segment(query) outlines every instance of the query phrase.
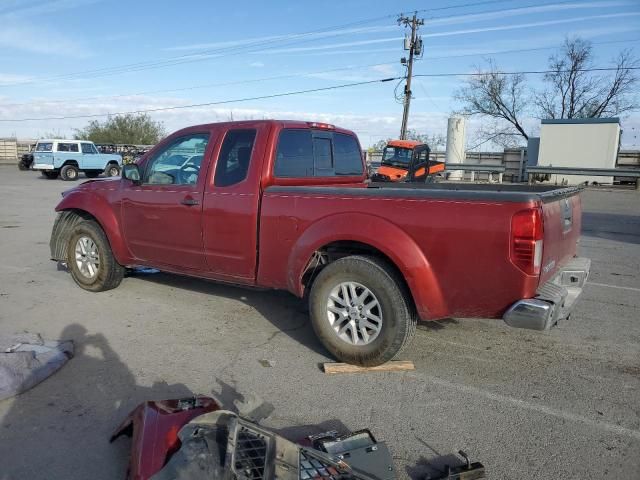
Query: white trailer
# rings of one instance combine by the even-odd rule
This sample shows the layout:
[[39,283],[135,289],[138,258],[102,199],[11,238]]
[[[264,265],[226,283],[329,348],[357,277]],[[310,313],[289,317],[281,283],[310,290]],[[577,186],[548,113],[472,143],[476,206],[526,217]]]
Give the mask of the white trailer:
[[[559,119],[541,120],[540,142],[537,165],[544,166],[581,168],[603,168],[610,169],[615,168],[619,147],[621,132],[619,118],[594,118],[590,119]],[[586,181],[601,184],[613,184],[613,176],[584,176],[561,174],[551,174],[551,183],[579,184]]]

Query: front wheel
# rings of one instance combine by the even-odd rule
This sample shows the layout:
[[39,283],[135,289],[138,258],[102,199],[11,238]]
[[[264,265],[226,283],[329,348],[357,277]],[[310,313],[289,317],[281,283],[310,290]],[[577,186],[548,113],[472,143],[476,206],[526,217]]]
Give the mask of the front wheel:
[[323,345],[338,359],[347,363],[365,366],[376,366],[391,360],[401,351],[414,335],[417,322],[417,318],[409,297],[410,294],[399,275],[391,266],[377,258],[368,256],[348,256],[331,263],[320,272],[313,283],[309,298],[309,308],[313,328]]
[[74,227],[69,237],[69,241],[67,245],[67,264],[72,277],[77,284],[83,289],[94,292],[106,291],[117,287],[121,282],[124,276],[125,268],[117,262],[113,254],[106,236],[101,227],[93,221],[87,220],[79,223]]
[[107,176],[110,177],[115,177],[120,175],[120,167],[117,165],[112,164],[107,167],[105,171]]

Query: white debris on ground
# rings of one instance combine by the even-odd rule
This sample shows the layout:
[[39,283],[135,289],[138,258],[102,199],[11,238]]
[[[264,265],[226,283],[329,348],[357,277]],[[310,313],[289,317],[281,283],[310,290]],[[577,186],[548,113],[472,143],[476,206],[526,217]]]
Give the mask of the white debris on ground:
[[38,334],[25,333],[13,335],[0,335],[0,401],[28,390],[44,380],[61,368],[74,355],[74,346],[72,341],[46,341]]

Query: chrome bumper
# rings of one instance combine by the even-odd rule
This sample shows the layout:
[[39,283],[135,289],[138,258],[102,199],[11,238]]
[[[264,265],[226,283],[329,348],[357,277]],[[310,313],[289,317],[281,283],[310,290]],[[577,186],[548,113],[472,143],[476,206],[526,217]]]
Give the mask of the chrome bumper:
[[54,165],[52,164],[39,164],[35,163],[37,164],[32,164],[31,168],[34,170],[54,170]]
[[512,305],[503,316],[504,321],[512,327],[539,330],[548,330],[560,320],[565,319],[570,315],[589,275],[591,260],[587,258],[575,257],[568,263],[550,280],[543,285],[539,287],[534,298],[521,300]]

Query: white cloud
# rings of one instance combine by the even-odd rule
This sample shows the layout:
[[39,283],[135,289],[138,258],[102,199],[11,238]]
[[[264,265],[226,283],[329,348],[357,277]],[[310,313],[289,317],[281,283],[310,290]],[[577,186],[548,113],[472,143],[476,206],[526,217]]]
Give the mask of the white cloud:
[[633,5],[633,3],[622,1],[614,1],[608,2],[588,2],[562,3],[536,6],[515,8],[494,11],[492,12],[467,14],[442,18],[436,18],[428,20],[428,26],[451,25],[476,22],[488,20],[507,18],[516,16],[573,10],[600,8],[609,8],[628,5]]
[[562,19],[550,20],[535,22],[507,25],[479,28],[474,29],[456,30],[445,32],[428,33],[422,35],[423,38],[432,37],[439,37],[450,36],[499,31],[514,30],[537,27],[571,23],[593,20],[599,20],[625,17],[634,17],[640,15],[640,12],[627,12],[625,13],[618,13],[568,18]]
[[0,8],[0,16],[13,17],[31,17],[44,14],[81,7],[97,3],[102,0],[42,0],[31,2],[24,0],[7,0]]
[[74,57],[85,57],[89,55],[88,51],[76,41],[70,38],[65,35],[49,29],[41,25],[20,25],[14,22],[13,25],[4,25],[0,30],[0,47],[22,51],[41,54],[47,54]]
[[25,75],[18,74],[4,73],[0,73],[0,86],[6,84],[20,83],[27,82],[31,81],[33,77]]
[[261,68],[265,66],[264,62],[256,61],[249,64],[250,67],[258,68]]

